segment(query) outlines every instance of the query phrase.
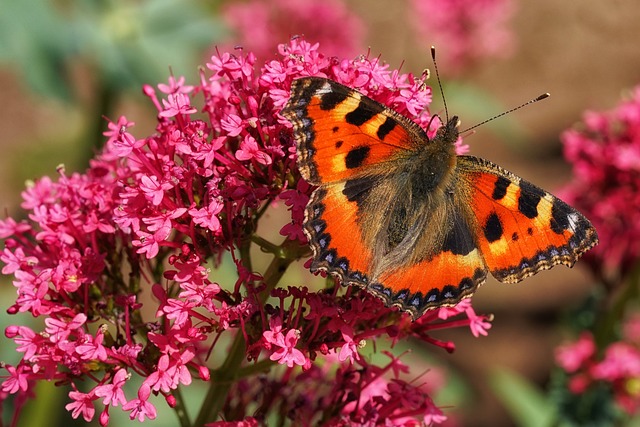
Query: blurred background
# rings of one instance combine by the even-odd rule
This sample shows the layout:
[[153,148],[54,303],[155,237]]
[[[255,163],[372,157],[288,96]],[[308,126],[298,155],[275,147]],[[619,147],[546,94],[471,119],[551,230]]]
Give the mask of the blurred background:
[[[295,35],[304,35],[308,41],[318,41],[326,54],[350,58],[366,54],[418,75],[432,66],[428,47],[436,45],[449,113],[461,116],[463,129],[548,91],[552,98],[482,126],[465,139],[474,155],[484,157],[551,191],[562,188],[570,179],[571,168],[563,160],[560,134],[580,121],[585,110],[609,110],[640,81],[640,4],[633,0],[555,1],[409,1],[334,0],[316,4],[304,1],[192,1],[162,0],[146,1],[0,0],[0,206],[3,216],[19,216],[20,193],[26,182],[54,172],[63,163],[68,171],[83,171],[90,157],[100,147],[107,117],[114,121],[123,114],[136,123],[134,134],[139,138],[152,132],[156,113],[141,91],[142,84],[166,83],[169,75],[185,76],[188,83],[198,82],[198,69],[215,52],[242,47],[257,54],[260,62],[276,56],[276,45]],[[553,384],[554,348],[566,338],[572,338],[568,319],[593,295],[595,279],[579,263],[572,271],[561,266],[517,285],[502,285],[490,279],[473,298],[476,311],[496,315],[488,337],[473,338],[467,330],[449,331],[441,338],[455,341],[457,349],[451,356],[432,349],[414,348],[411,362],[442,366],[444,391],[434,400],[452,416],[451,426],[500,426],[535,425],[535,414]],[[15,297],[9,278],[3,277],[2,300],[9,306]],[[443,112],[441,96],[435,86],[432,112]],[[0,345],[2,359],[11,359],[13,350],[6,342]],[[61,410],[60,425],[68,425],[70,417]],[[15,320],[3,315],[2,327]],[[171,425],[172,418],[153,425]]]

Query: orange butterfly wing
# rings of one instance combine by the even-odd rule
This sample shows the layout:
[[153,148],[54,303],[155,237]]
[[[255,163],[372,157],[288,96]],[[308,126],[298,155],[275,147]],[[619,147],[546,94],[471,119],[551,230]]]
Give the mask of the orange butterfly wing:
[[297,147],[298,165],[304,179],[310,183],[321,187],[314,191],[305,212],[304,229],[313,251],[312,271],[323,270],[339,277],[345,285],[368,286],[373,254],[363,236],[358,217],[358,201],[361,195],[367,193],[376,182],[371,179],[356,179],[379,174],[385,165],[412,148],[415,139],[411,133],[422,132],[415,123],[352,89],[327,79],[315,77],[296,79],[292,85],[290,101],[281,113],[293,124]]
[[460,156],[456,167],[461,178],[471,190],[469,197],[469,203],[475,217],[475,223],[478,245],[493,276],[500,281],[506,283],[516,283],[542,270],[549,269],[555,265],[562,264],[572,267],[581,255],[598,243],[596,230],[583,215],[556,197],[510,172],[488,161],[470,156]]
[[412,149],[412,134],[423,132],[415,123],[354,90],[327,79],[315,77],[294,80],[291,90],[292,94],[288,104],[282,113],[294,125],[294,135],[297,145],[298,164],[304,179],[312,184],[317,185],[346,180],[383,168],[385,163],[391,162],[405,151]]

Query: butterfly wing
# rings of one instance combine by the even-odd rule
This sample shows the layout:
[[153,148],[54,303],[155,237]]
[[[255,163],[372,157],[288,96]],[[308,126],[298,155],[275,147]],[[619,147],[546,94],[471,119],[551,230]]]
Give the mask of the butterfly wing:
[[416,144],[428,140],[425,132],[409,119],[352,89],[327,79],[316,77],[296,79],[292,84],[290,100],[281,112],[293,125],[293,133],[297,146],[298,165],[304,180],[320,187],[314,191],[305,212],[304,229],[313,251],[312,271],[322,270],[338,276],[345,285],[352,284],[365,287],[369,284],[368,272],[372,270],[374,238],[380,225],[373,217],[377,213],[363,208],[362,203],[372,189],[377,186],[392,172],[398,158],[406,157]]
[[[443,306],[454,306],[463,299],[471,296],[486,279],[487,267],[480,251],[477,246],[474,234],[458,205],[448,217],[448,221],[438,226],[446,228],[447,232],[434,250],[435,254],[398,267],[387,269],[367,290],[384,299],[387,305],[394,306],[410,313],[414,320],[420,317],[428,310]],[[420,244],[415,248],[420,252]]]
[[281,113],[293,124],[294,135],[297,145],[298,165],[304,179],[314,185],[322,185],[327,183],[352,179],[359,176],[388,172],[387,167],[404,152],[413,149],[416,143],[426,140],[426,135],[422,129],[409,119],[352,89],[327,79],[316,77],[308,77],[295,80],[292,85],[290,100]]
[[462,187],[466,188],[470,219],[475,229],[479,249],[493,276],[501,282],[513,283],[559,264],[571,267],[581,255],[598,243],[596,230],[583,215],[556,197],[521,178],[488,161],[470,156],[459,156],[457,170]]

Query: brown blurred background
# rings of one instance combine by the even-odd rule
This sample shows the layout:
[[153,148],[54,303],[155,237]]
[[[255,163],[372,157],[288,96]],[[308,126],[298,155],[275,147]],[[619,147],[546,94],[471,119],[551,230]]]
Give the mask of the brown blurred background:
[[[584,109],[604,110],[613,107],[624,93],[640,82],[640,4],[635,0],[516,1],[516,13],[513,22],[516,44],[513,55],[506,59],[491,59],[476,66],[459,78],[466,84],[489,94],[498,103],[484,106],[475,105],[472,112],[456,96],[458,91],[445,88],[450,113],[459,114],[466,127],[545,92],[551,92],[551,98],[499,120],[512,123],[529,144],[503,142],[500,136],[500,123],[483,126],[465,140],[471,147],[472,154],[487,158],[548,190],[559,189],[570,178],[570,168],[563,162],[559,134],[580,120]],[[477,312],[494,313],[495,319],[488,337],[474,339],[467,330],[447,331],[444,337],[456,341],[457,351],[450,356],[430,350],[458,370],[471,385],[472,397],[465,407],[454,410],[462,415],[461,424],[467,426],[508,426],[514,424],[487,387],[488,376],[495,366],[514,370],[542,386],[548,381],[553,362],[553,349],[564,337],[557,321],[567,309],[581,302],[592,290],[592,280],[579,265],[572,270],[560,267],[533,277],[518,285],[501,285],[491,278],[473,299]],[[78,142],[86,128],[84,104],[91,105],[93,78],[90,68],[80,63],[72,70],[80,103],[71,105],[39,96],[27,88],[19,71],[8,62],[0,66],[0,150],[0,204],[2,215],[15,214],[25,179],[33,179],[43,174],[55,175],[55,166],[64,162],[69,170],[83,169],[83,156]],[[362,17],[367,27],[367,42],[373,56],[379,55],[394,68],[404,62],[403,70],[419,74],[425,68],[430,68],[429,39],[417,44],[415,34],[406,22],[406,1],[349,0],[351,10]],[[141,136],[152,130],[154,115],[149,114],[141,95],[132,94],[119,101],[113,121],[122,113],[137,123],[134,134]],[[438,111],[442,104],[437,93],[433,111]]]

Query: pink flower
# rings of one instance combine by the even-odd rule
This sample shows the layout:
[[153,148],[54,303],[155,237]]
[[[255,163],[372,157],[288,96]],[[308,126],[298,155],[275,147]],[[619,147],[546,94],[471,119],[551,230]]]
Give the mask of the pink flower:
[[221,202],[215,199],[205,207],[198,209],[193,208],[188,211],[193,219],[194,223],[217,233],[221,231],[221,225],[217,215],[221,212],[224,206]]
[[269,155],[259,149],[256,139],[249,135],[242,140],[240,148],[235,154],[236,158],[239,160],[251,160],[253,159],[259,163],[265,165],[270,165],[272,161]]
[[17,393],[19,390],[24,392],[28,390],[28,378],[29,370],[26,366],[22,365],[15,367],[7,364],[5,368],[10,376],[2,383],[1,390],[6,393],[13,394]]
[[604,379],[612,382],[618,379],[625,378],[640,378],[640,351],[634,347],[622,342],[618,342],[609,346],[606,350],[604,359],[595,365],[591,370],[593,377],[597,379]]
[[640,186],[640,87],[636,87],[628,99],[611,111],[602,113],[590,112],[585,113],[583,126],[566,131],[562,136],[566,159],[573,165],[574,181],[565,188],[563,198],[586,215],[597,229],[600,243],[584,257],[596,272],[598,276],[602,276],[607,280],[626,275],[637,263],[640,258],[640,194],[637,190]]
[[149,385],[143,384],[138,391],[138,397],[129,401],[123,405],[123,410],[130,411],[130,419],[133,420],[137,418],[139,422],[143,422],[147,418],[151,420],[155,419],[157,415],[157,411],[154,405],[149,402],[148,400],[150,396],[150,390]]
[[[234,55],[224,52],[213,56],[193,87],[185,86],[182,76],[170,77],[168,84],[142,88],[157,111],[155,131],[145,137],[134,137],[133,123],[122,117],[107,126],[105,149],[92,160],[87,172],[68,175],[61,167],[55,179],[42,178],[23,192],[24,221],[1,220],[3,274],[12,274],[17,296],[8,309],[9,314],[28,313],[41,322],[29,327],[17,324],[6,327],[5,336],[15,344],[20,361],[15,365],[3,365],[0,401],[27,399],[38,380],[76,387],[67,407],[75,417],[94,417],[97,404],[102,426],[110,421],[110,409],[119,406],[134,420],[155,419],[158,412],[150,400],[151,392],[169,407],[181,407],[176,387],[210,379],[210,388],[224,384],[225,393],[209,393],[205,403],[242,420],[251,415],[247,408],[263,407],[265,416],[287,413],[293,424],[313,424],[332,413],[326,423],[362,424],[370,420],[391,425],[418,425],[431,413],[433,422],[442,420],[428,393],[398,377],[412,375],[408,367],[394,358],[386,365],[371,364],[358,354],[360,346],[386,336],[397,342],[411,337],[453,351],[453,343],[432,338],[433,330],[465,326],[478,336],[487,332],[489,318],[475,314],[469,300],[452,309],[434,310],[415,322],[363,290],[338,286],[332,281],[309,290],[303,277],[283,275],[289,265],[310,254],[302,230],[305,207],[313,188],[300,178],[290,124],[279,113],[288,98],[292,80],[305,75],[322,75],[357,88],[414,120],[432,136],[439,122],[428,112],[432,94],[423,77],[402,73],[367,55],[349,61],[324,56],[316,45],[297,37],[273,50],[278,54],[261,66],[253,53]],[[141,384],[136,399],[126,400],[124,384]],[[283,219],[271,209],[281,199],[292,214]],[[279,230],[288,237],[282,242],[270,236]],[[83,394],[75,390],[81,382],[90,392]],[[288,390],[284,393],[265,394],[263,390]],[[409,412],[398,407],[398,402],[412,408]],[[264,260],[252,259],[261,252]]]
[[173,187],[172,183],[166,182],[160,182],[156,176],[150,176],[144,175],[140,177],[141,185],[141,190],[153,204],[153,205],[157,206],[161,204],[165,192]]
[[338,351],[338,359],[341,363],[349,359],[352,364],[354,360],[359,360],[360,356],[358,352],[358,347],[364,343],[359,340],[354,340],[353,334],[354,332],[352,328],[345,324],[340,327],[340,332],[341,332],[344,343]]
[[197,112],[197,109],[190,106],[190,98],[183,93],[177,93],[173,94],[170,94],[166,100],[162,99],[165,109],[158,114],[162,117],[168,118],[176,116],[180,114],[188,115]]
[[583,368],[586,362],[594,356],[596,349],[591,333],[584,332],[580,337],[578,341],[561,346],[556,349],[556,361],[562,368],[571,373]]
[[81,414],[86,422],[90,422],[92,420],[95,413],[95,409],[93,402],[97,397],[92,393],[88,394],[76,391],[69,392],[69,396],[74,402],[67,404],[65,407],[67,410],[72,412],[72,418],[77,419]]
[[[273,0],[261,1],[252,0],[239,3],[230,3],[223,10],[225,20],[235,33],[233,40],[239,40],[239,44],[264,59],[272,58],[275,52],[274,46],[295,35],[303,35],[309,40],[322,43],[328,54],[352,58],[357,54],[357,50],[363,47],[364,26],[356,14],[350,12],[343,0],[327,0],[320,2],[309,0]],[[269,71],[275,71],[275,65]]]
[[481,60],[486,60],[492,57],[506,57],[513,51],[514,37],[508,25],[514,11],[514,1],[507,0],[412,0],[409,17],[413,23],[419,39],[428,40],[438,48],[438,59],[443,73],[451,73],[460,72]]
[[127,402],[122,388],[130,376],[125,369],[119,369],[113,377],[111,384],[106,384],[95,387],[93,391],[95,396],[104,398],[102,403],[105,405],[109,405],[118,406],[118,404],[124,404]]
[[267,343],[276,348],[271,354],[270,359],[281,364],[285,364],[290,368],[296,365],[302,366],[306,364],[307,361],[303,353],[295,347],[300,337],[300,331],[293,329],[289,330],[285,336],[277,327],[275,331],[266,331],[263,333],[263,337]]

